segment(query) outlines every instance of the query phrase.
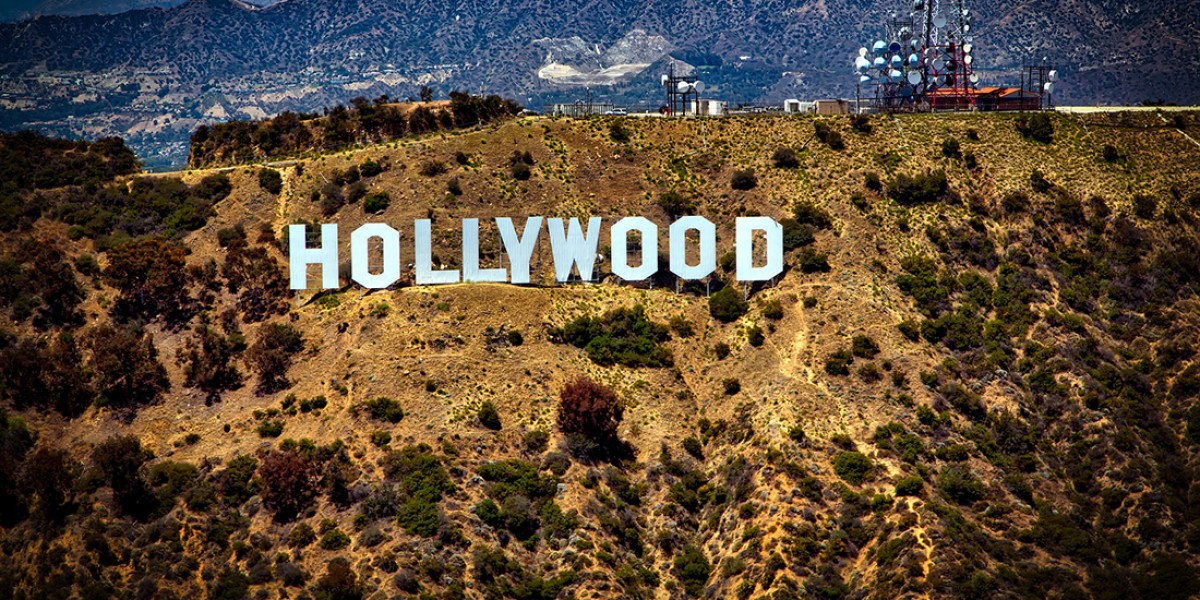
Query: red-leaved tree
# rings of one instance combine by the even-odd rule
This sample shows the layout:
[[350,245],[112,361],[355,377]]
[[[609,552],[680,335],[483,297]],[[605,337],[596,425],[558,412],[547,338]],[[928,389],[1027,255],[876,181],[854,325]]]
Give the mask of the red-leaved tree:
[[623,407],[613,391],[609,388],[585,376],[580,377],[567,385],[561,391],[557,425],[567,436],[582,436],[600,444],[608,444],[617,441],[617,428],[623,417]]

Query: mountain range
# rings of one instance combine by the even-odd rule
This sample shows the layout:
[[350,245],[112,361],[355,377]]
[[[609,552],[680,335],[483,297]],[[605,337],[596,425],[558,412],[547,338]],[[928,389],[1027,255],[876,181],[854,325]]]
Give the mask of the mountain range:
[[[259,118],[285,110],[312,110],[362,95],[414,96],[423,84],[443,96],[454,88],[504,94],[530,106],[582,98],[586,86],[596,98],[653,108],[662,102],[658,78],[672,58],[697,69],[712,96],[738,103],[780,103],[784,98],[853,97],[856,92],[850,61],[857,49],[878,35],[889,13],[908,8],[905,2],[869,0],[818,0],[801,3],[767,0],[715,3],[692,0],[623,0],[614,3],[480,0],[440,3],[376,0],[287,0],[262,8],[236,0],[190,0],[179,6],[80,17],[46,16],[0,26],[0,129],[32,126],[61,135],[125,135],[136,148],[181,142],[198,123],[229,118]],[[1030,0],[971,4],[976,20],[977,69],[985,84],[1018,83],[1020,67],[1046,59],[1064,76],[1055,101],[1060,104],[1128,104],[1160,99],[1180,103],[1196,103],[1200,63],[1193,52],[1200,28],[1200,0],[1146,4],[1114,1]]]

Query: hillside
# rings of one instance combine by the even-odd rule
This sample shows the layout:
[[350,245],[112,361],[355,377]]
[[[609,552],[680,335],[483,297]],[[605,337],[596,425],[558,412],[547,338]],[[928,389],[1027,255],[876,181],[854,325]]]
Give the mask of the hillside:
[[[712,97],[738,103],[781,105],[784,99],[851,98],[856,94],[852,60],[858,48],[879,37],[888,16],[909,6],[901,0],[787,2],[756,0],[720,4],[690,0],[609,3],[477,0],[453,3],[397,2],[382,0],[286,0],[261,9],[236,0],[190,0],[178,6],[81,17],[46,16],[0,27],[0,129],[29,127],[60,136],[92,138],[123,135],[149,164],[176,167],[183,163],[185,139],[198,125],[308,111],[365,96],[415,97],[425,84],[442,100],[451,90],[489,90],[534,108],[584,99],[586,86],[596,98],[654,110],[665,101],[659,80],[673,58],[681,69],[695,68]],[[1018,85],[1022,67],[1048,59],[1063,75],[1054,99],[1058,105],[1130,105],[1157,99],[1191,106],[1199,102],[1192,82],[1200,78],[1200,65],[1194,57],[1200,7],[1196,0],[1174,0],[1148,5],[1108,0],[1030,0],[1019,2],[971,2],[977,37],[974,67],[985,85]]]
[[[1195,472],[1200,441],[1200,367],[1196,355],[1200,185],[1200,114],[1127,113],[1084,115],[933,115],[868,118],[608,119],[518,119],[304,159],[273,169],[256,166],[145,177],[112,167],[97,181],[30,180],[9,192],[22,210],[1,225],[0,388],[7,411],[0,420],[0,595],[7,597],[520,598],[1189,597],[1199,593]],[[601,282],[552,285],[548,258],[535,285],[402,286],[369,294],[351,284],[331,292],[288,292],[284,233],[289,223],[337,222],[344,233],[365,222],[387,222],[402,231],[404,264],[411,261],[412,219],[433,218],[435,257],[457,267],[461,218],[480,218],[484,267],[496,266],[494,216],[589,217],[647,216],[663,230],[679,214],[703,215],[718,225],[719,257],[731,249],[734,217],[761,214],[785,224],[786,275],[743,296],[723,257],[710,292],[660,272],[651,285],[621,283],[600,263]],[[92,150],[46,142],[40,162],[59,170]],[[31,142],[4,138],[4,157]]]

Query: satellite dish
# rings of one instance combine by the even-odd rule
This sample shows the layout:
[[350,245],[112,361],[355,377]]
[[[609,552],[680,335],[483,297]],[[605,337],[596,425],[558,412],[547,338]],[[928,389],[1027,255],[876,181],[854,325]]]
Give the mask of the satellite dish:
[[901,51],[902,47],[899,42],[892,42],[889,46],[889,51],[893,53],[897,53]]
[[879,54],[883,54],[886,50],[888,46],[884,41],[878,41],[873,44],[873,52],[878,55]]
[[904,40],[909,40],[912,36],[912,32],[911,27],[905,26],[900,28],[899,34],[900,38]]
[[900,55],[896,54],[891,57],[890,63],[893,68],[899,68],[903,63],[903,59]]
[[941,71],[945,70],[945,61],[940,58],[935,58],[932,62],[932,66],[933,70],[937,71]]
[[889,78],[895,81],[900,81],[903,76],[903,74],[901,71],[893,69],[888,74]]
[[964,58],[964,63],[967,65],[971,65],[973,62],[973,56],[967,54]]
[[945,61],[947,71],[957,71],[957,62],[952,59]]
[[947,21],[946,17],[940,14],[934,17],[933,22],[934,26],[938,29],[943,29],[946,27]]
[[1053,92],[1054,84],[1053,82],[1046,82],[1043,88],[1046,93],[1051,93]]
[[980,79],[978,75],[973,73],[969,76],[969,80],[972,84],[976,84],[978,83]]
[[910,84],[915,86],[920,83],[921,79],[921,73],[918,71],[910,71],[907,76],[907,79]]
[[688,82],[680,81],[677,85],[677,91],[681,93],[687,93],[691,90],[691,86]]
[[703,92],[705,88],[705,84],[703,82],[697,81],[693,86],[694,91],[698,94]]
[[868,51],[867,48],[863,47],[859,49],[858,54],[859,57],[865,57]]
[[962,14],[965,18],[970,16],[970,10],[966,8],[962,8]]
[[664,74],[662,75],[661,76],[661,85],[666,86],[667,83],[669,78],[668,75]]
[[964,34],[969,32],[971,28],[970,24],[969,23],[965,23],[962,27],[962,31]]
[[924,0],[913,0],[913,12],[918,12],[924,9]]
[[973,51],[973,45],[969,43],[965,43],[962,48],[965,55],[966,54],[971,54]]
[[874,67],[882,69],[882,68],[886,67],[887,61],[882,57],[876,57],[873,63]]
[[915,53],[908,56],[908,67],[915,67],[919,66],[920,62],[920,57]]
[[858,71],[863,72],[870,68],[870,61],[862,57],[858,57],[855,61],[855,67]]
[[860,83],[867,83],[871,81],[871,77],[868,75],[861,75],[859,79]]
[[1057,82],[1059,77],[1057,70],[1050,70],[1048,74],[1048,78],[1050,82]]

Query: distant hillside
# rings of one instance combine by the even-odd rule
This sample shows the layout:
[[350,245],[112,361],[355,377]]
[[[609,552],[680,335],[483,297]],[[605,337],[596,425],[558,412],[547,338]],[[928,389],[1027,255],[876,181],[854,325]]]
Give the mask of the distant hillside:
[[519,105],[494,95],[484,98],[452,91],[450,102],[429,103],[391,104],[385,96],[372,101],[362,98],[353,99],[349,108],[339,105],[325,112],[324,116],[297,114],[286,112],[274,118],[256,122],[236,121],[199,127],[190,139],[189,167],[203,168],[300,155],[306,153],[335,151],[355,145],[393,140],[408,135],[418,135],[434,131],[468,127],[513,117],[522,109]]
[[[1200,592],[1196,473],[1200,465],[1200,371],[1195,332],[1200,322],[1199,113],[1087,115],[912,115],[883,118],[573,119],[523,118],[303,158],[278,168],[252,165],[172,176],[109,173],[101,180],[19,188],[16,198],[39,208],[0,233],[0,595],[10,597],[612,598],[1191,598]],[[410,263],[413,219],[433,219],[435,261],[451,269],[460,265],[461,218],[480,218],[482,267],[500,267],[494,216],[605,217],[602,254],[608,255],[607,226],[624,215],[646,215],[664,232],[676,216],[702,215],[717,224],[718,267],[709,284],[679,284],[663,269],[649,282],[622,283],[603,259],[598,283],[553,284],[548,250],[539,251],[532,285],[413,286],[408,271],[395,288],[367,293],[342,276],[341,290],[288,291],[284,234],[291,223],[339,223],[345,257],[351,229],[370,221],[401,229],[403,263]],[[747,287],[733,279],[732,224],[750,214],[774,217],[785,227],[785,274],[774,282]],[[62,165],[84,148],[41,141],[37,161]]]

